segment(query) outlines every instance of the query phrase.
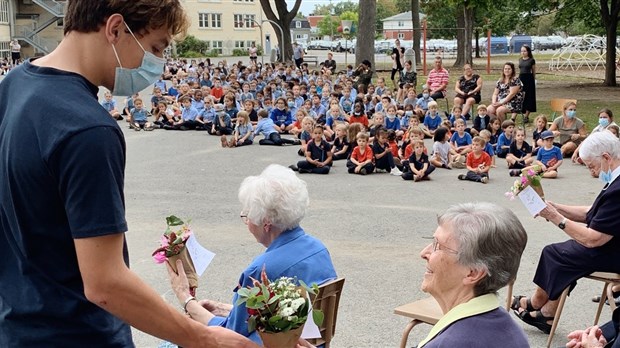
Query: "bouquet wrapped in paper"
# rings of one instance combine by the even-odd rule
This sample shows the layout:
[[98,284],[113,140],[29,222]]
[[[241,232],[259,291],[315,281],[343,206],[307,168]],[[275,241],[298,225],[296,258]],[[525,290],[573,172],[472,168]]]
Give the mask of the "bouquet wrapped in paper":
[[[245,303],[249,315],[248,322],[248,328],[249,332],[257,331],[263,342],[263,346],[267,348],[295,348],[309,315],[310,303],[306,293],[318,294],[318,287],[315,283],[309,288],[301,279],[298,284],[297,278],[282,277],[274,281],[268,280],[264,267],[261,273],[261,282],[252,278],[254,286],[237,290],[238,298],[237,305]],[[312,310],[313,321],[319,326],[323,321],[323,313],[319,310]]]
[[529,186],[544,200],[544,193],[541,182],[542,175],[540,174],[543,169],[539,166],[535,166],[528,169],[523,169],[521,173],[519,178],[515,181],[509,192],[506,192],[506,196],[513,200],[522,190]]
[[160,247],[154,251],[152,255],[156,263],[162,263],[166,262],[178,273],[176,265],[176,260],[182,259],[184,271],[188,279],[191,295],[195,297],[195,292],[198,285],[198,276],[186,246],[187,239],[191,236],[192,232],[191,227],[176,216],[173,215],[166,218],[167,228],[160,240]]

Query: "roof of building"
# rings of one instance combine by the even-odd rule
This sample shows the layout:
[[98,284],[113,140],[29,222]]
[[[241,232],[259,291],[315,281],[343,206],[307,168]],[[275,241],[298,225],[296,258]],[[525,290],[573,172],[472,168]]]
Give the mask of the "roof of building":
[[[411,21],[412,12],[411,11],[407,11],[407,12],[400,13],[390,17],[388,17],[382,20],[383,22],[388,21]],[[423,13],[419,13],[420,19],[421,20],[425,18],[426,17]]]
[[[304,18],[295,18],[291,21],[290,25],[290,29],[309,29],[311,28],[310,24],[308,20]],[[298,28],[296,23],[298,22],[301,22],[301,28]]]
[[[312,28],[316,28],[318,26],[318,22],[319,22],[325,18],[327,16],[308,16],[307,19],[310,24],[311,29]],[[335,16],[332,16],[333,19],[338,20],[339,17]]]

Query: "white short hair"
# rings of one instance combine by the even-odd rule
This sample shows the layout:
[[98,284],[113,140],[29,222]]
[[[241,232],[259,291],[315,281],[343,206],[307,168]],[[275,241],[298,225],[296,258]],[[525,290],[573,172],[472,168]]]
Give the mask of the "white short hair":
[[255,224],[270,222],[274,228],[284,231],[296,227],[305,216],[309,203],[309,198],[306,183],[297,177],[293,171],[281,165],[271,164],[258,176],[251,176],[244,179],[239,190],[238,197],[242,207],[242,211],[247,214],[248,219]]
[[620,140],[613,134],[609,131],[601,131],[590,134],[583,142],[579,150],[579,156],[584,160],[590,160],[594,158],[602,156],[603,153],[607,153],[614,159],[620,159]]

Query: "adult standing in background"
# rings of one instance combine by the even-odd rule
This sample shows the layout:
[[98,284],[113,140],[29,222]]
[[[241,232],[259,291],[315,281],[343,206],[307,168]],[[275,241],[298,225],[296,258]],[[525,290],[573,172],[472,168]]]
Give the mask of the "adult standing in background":
[[304,55],[304,51],[303,47],[296,42],[294,42],[293,59],[294,57],[295,64],[298,69],[301,69],[301,65],[304,61],[303,59]]
[[250,62],[252,65],[256,65],[257,61],[257,56],[258,50],[255,43],[253,41],[251,45],[251,46],[248,51],[249,51],[249,54]]
[[404,63],[404,48],[400,44],[400,40],[396,38],[395,42],[395,46],[392,50],[391,56],[392,60],[391,79],[394,89],[397,89],[395,79],[397,72],[399,77],[403,69]]
[[525,123],[529,122],[529,113],[537,111],[536,106],[535,78],[536,68],[536,63],[531,51],[531,48],[527,45],[523,45],[520,50],[521,56],[519,59],[519,78],[523,85],[523,91],[525,92],[524,99],[522,106],[522,111],[524,114],[524,121]]
[[11,62],[13,67],[17,66],[18,65],[21,58],[21,46],[18,41],[18,40],[15,39],[10,42],[11,56]]

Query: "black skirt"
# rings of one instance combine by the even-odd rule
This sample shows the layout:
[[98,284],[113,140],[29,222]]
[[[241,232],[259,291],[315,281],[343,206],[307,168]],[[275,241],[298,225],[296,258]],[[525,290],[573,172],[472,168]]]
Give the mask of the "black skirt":
[[566,287],[571,286],[571,290],[575,285],[577,280],[596,271],[601,272],[609,272],[620,273],[620,251],[607,245],[595,248],[588,248],[580,244],[573,240],[569,240],[565,242],[550,244],[543,248],[534,278],[534,283],[544,290],[548,295],[550,300],[557,300]]
[[519,78],[523,84],[523,90],[525,93],[524,100],[522,106],[522,111],[536,112],[536,95],[535,80],[533,74],[529,73],[521,74],[520,73]]

